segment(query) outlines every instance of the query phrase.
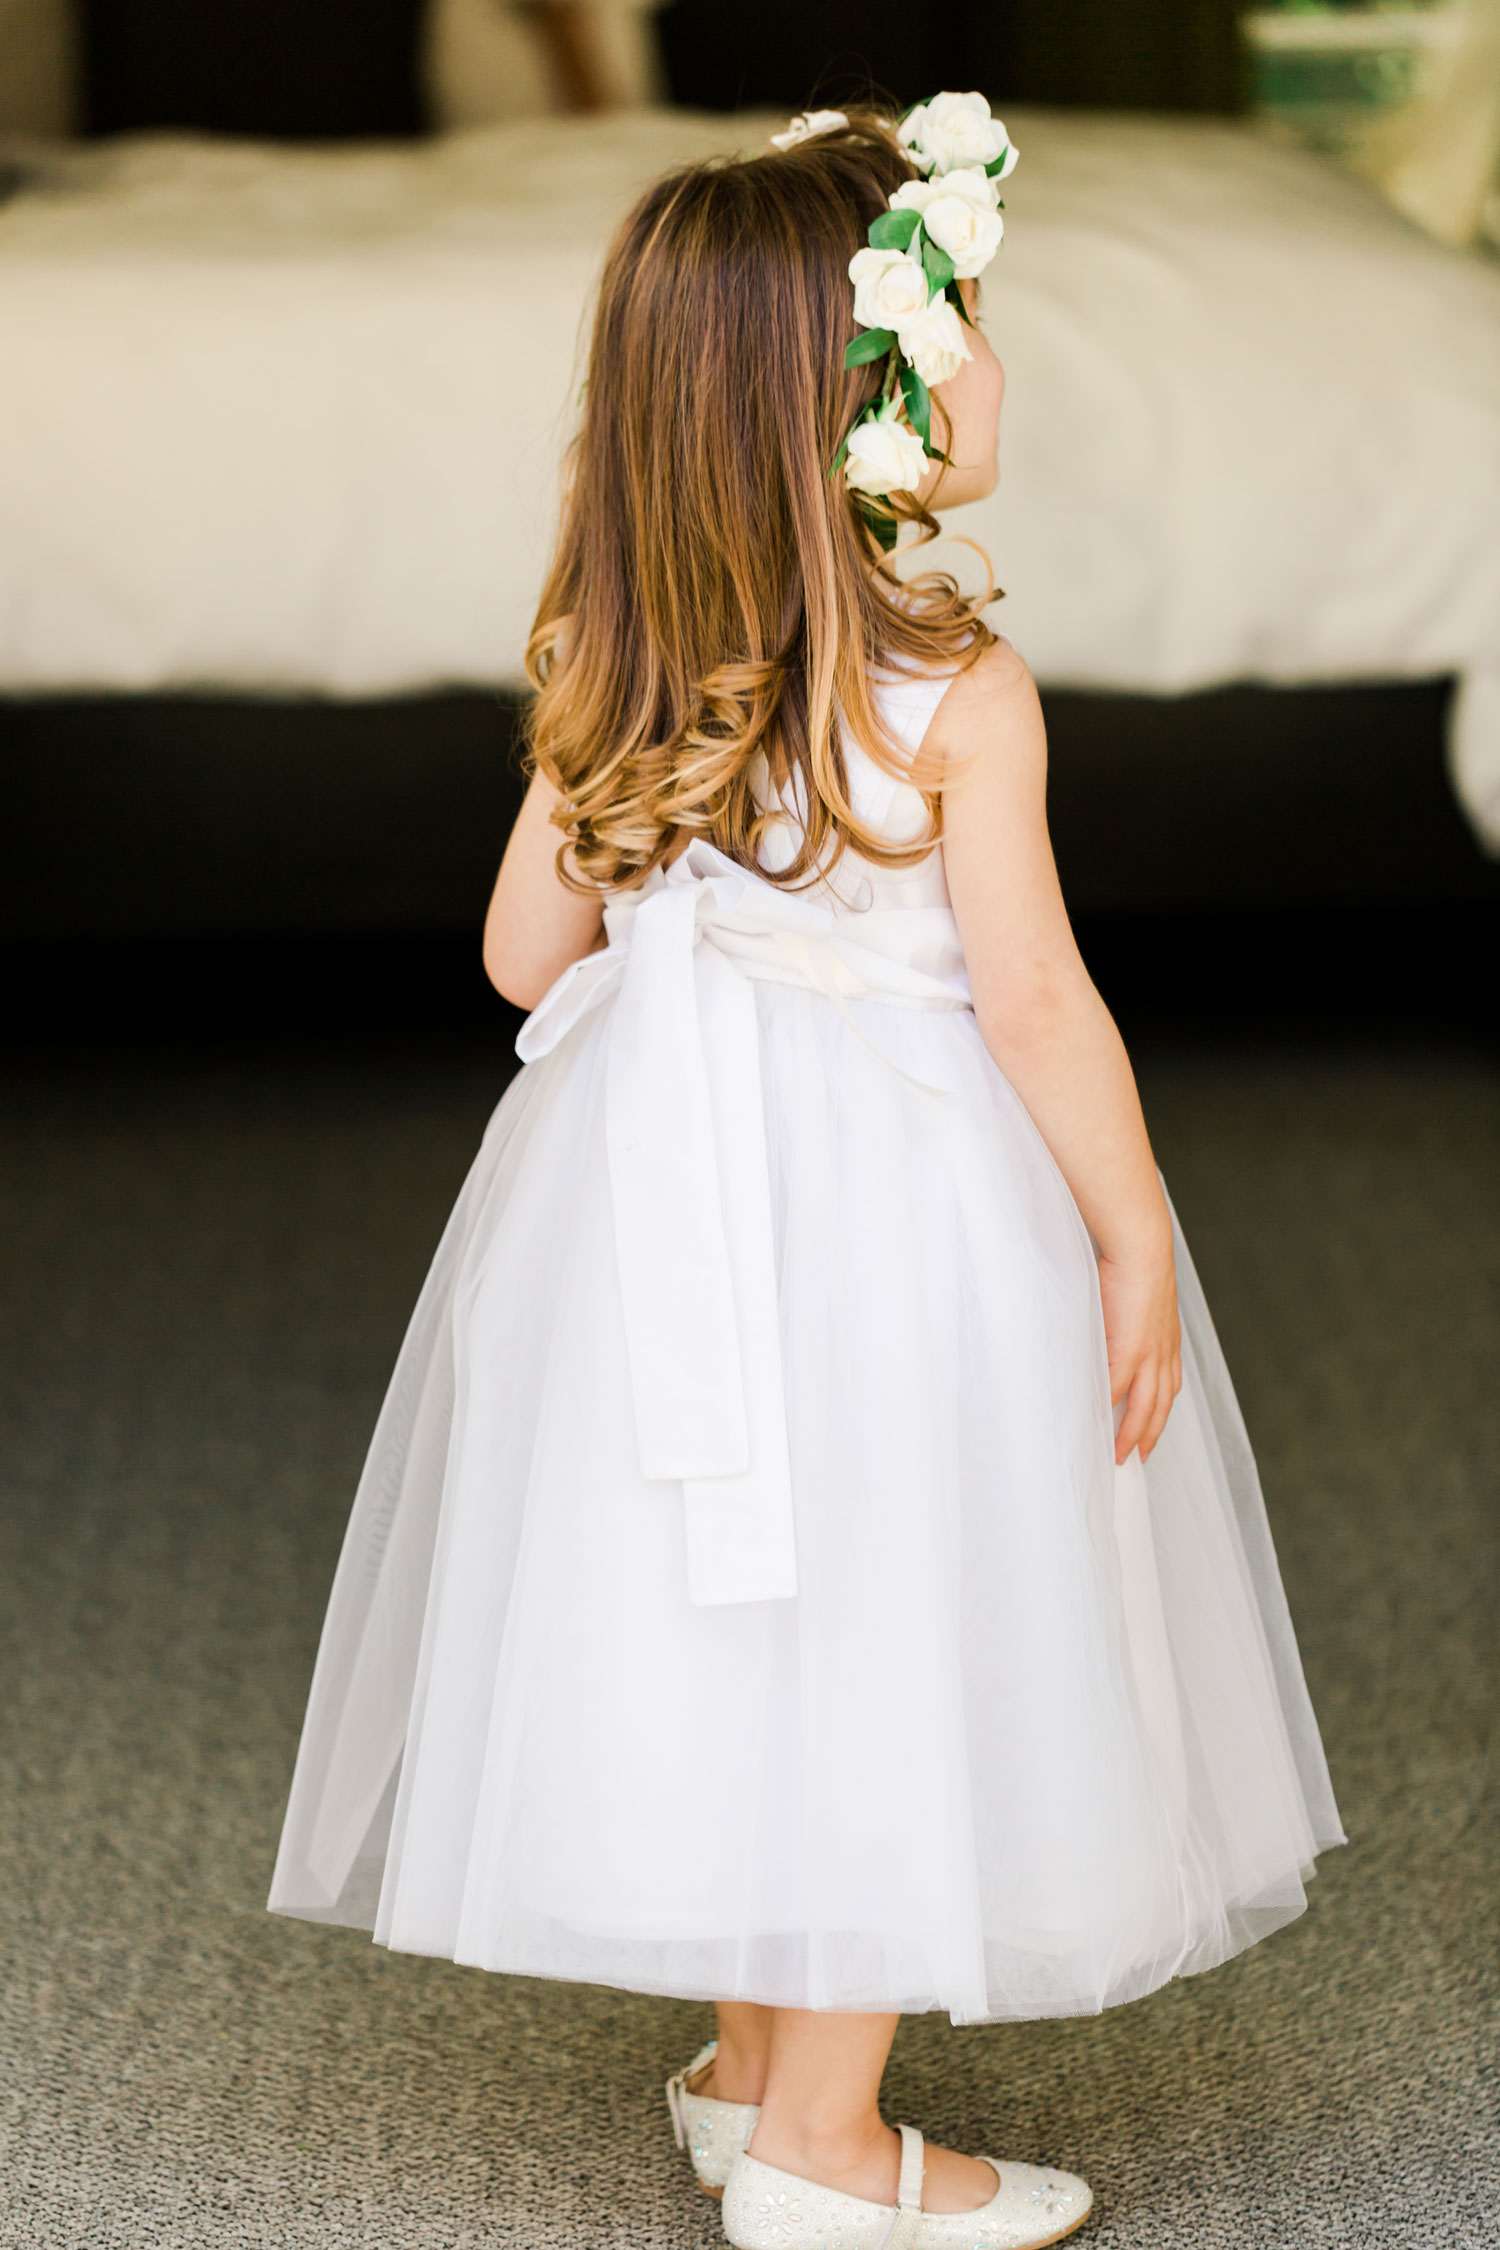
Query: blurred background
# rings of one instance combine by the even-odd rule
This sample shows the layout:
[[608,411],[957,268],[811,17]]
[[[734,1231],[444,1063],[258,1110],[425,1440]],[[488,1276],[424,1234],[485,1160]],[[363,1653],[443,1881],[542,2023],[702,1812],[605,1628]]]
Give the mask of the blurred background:
[[716,2241],[656,2125],[654,2087],[697,2041],[701,2011],[378,1955],[358,1935],[269,1922],[261,1909],[325,1597],[362,1453],[403,1324],[485,1118],[510,1076],[516,1018],[483,983],[478,929],[520,788],[521,654],[542,570],[601,248],[643,182],[674,161],[749,146],[805,104],[982,87],[1022,150],[984,316],[1009,372],[998,495],[952,520],[993,558],[1007,630],[1042,684],[1057,858],[1086,955],[1136,1054],[1150,1122],[1240,1386],[1350,1838],[1297,1928],[1221,1972],[1093,2024],[901,2033],[891,2100],[934,2132],[1081,2166],[1098,2189],[1100,2246],[1495,2244],[1493,2074],[1500,1171],[1493,1005],[1500,827],[1500,0],[1243,7],[1230,0],[525,0],[0,0],[0,1945],[0,2244],[562,2245],[653,2244]]
[[1496,894],[1500,809],[1500,327],[1496,327],[1500,3],[1242,8],[1230,0],[776,0],[755,11],[651,0],[0,0],[0,765],[11,810],[0,847],[0,939],[25,951],[17,1008],[61,974],[78,1009],[105,1005],[70,948],[99,934],[143,967],[130,1006],[171,1009],[213,963],[218,1010],[340,956],[309,936],[470,940],[517,795],[513,745],[522,648],[551,524],[592,274],[611,225],[655,169],[710,148],[760,144],[772,113],[879,91],[900,103],[941,82],[988,88],[1025,151],[991,320],[1011,377],[1000,496],[954,527],[981,540],[1008,595],[1003,618],[1048,698],[1057,852],[1097,954],[1155,941],[1229,978],[1287,937],[1302,985],[1346,974],[1340,944],[1471,957]]

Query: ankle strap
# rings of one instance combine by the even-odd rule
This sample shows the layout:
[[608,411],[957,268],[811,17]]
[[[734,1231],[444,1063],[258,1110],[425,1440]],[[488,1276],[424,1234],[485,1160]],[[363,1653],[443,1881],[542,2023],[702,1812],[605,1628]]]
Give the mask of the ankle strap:
[[685,2109],[688,2081],[696,2077],[707,2064],[716,2058],[717,2040],[707,2044],[686,2067],[667,2081],[665,2091],[677,2147],[680,2151],[686,2147],[687,2123]]
[[880,2250],[907,2250],[915,2242],[921,2219],[922,2191],[925,2161],[922,2134],[915,2129],[903,2124],[899,2129],[902,2145],[896,2214]]

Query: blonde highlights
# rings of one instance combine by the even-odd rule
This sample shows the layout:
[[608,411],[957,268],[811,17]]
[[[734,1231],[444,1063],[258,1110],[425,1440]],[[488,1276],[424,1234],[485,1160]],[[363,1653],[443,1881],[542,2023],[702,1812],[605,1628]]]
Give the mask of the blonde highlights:
[[[893,191],[916,173],[888,127],[872,115],[851,113],[847,128],[768,157],[696,165],[657,182],[623,224],[606,258],[559,539],[528,648],[531,760],[561,796],[559,870],[574,887],[630,888],[696,835],[754,867],[766,814],[755,787],[759,754],[775,787],[796,787],[805,839],[797,859],[770,880],[801,883],[849,846],[879,863],[905,864],[929,844],[893,849],[863,827],[850,804],[840,726],[892,771],[905,769],[873,703],[871,670],[963,668],[994,638],[950,576],[933,572],[900,586],[863,525],[855,497],[828,465],[880,386],[880,368],[844,369],[844,349],[855,333],[848,262]],[[929,540],[939,527],[911,494],[892,500]]]

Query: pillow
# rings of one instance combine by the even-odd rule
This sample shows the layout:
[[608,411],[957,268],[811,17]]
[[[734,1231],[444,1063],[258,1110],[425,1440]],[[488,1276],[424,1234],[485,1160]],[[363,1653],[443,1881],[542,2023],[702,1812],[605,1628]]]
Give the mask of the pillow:
[[46,136],[66,136],[78,130],[79,112],[77,25],[72,0],[0,0],[0,130]]
[[[538,9],[501,0],[431,0],[424,46],[422,73],[429,117],[440,130],[479,126],[565,109],[569,106],[552,51],[537,24]],[[652,12],[658,0],[576,0],[575,12],[589,46],[593,75],[614,106],[636,106],[663,98],[659,58]]]
[[422,49],[421,72],[428,116],[439,129],[461,128],[530,117],[557,110],[562,105],[545,45],[524,11],[504,5],[504,0],[430,0]]
[[1408,217],[1440,240],[1458,247],[1474,242],[1487,227],[1487,209],[1500,176],[1500,0],[1475,0],[1456,13],[1455,33],[1427,95],[1374,120],[1346,159]]
[[417,133],[422,123],[417,70],[422,0],[81,0],[88,129],[98,134],[168,127],[291,139],[400,137]]

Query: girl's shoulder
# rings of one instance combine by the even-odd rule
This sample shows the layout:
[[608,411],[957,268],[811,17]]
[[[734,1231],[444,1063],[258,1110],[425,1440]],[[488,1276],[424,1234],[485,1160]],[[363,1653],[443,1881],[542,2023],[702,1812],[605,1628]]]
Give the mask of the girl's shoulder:
[[913,780],[923,788],[940,788],[951,757],[972,752],[980,744],[975,738],[988,739],[1013,724],[1028,722],[1037,691],[1025,661],[1006,636],[999,636],[968,666],[904,674],[896,685],[879,687],[882,701],[891,717],[920,723],[901,727],[913,754]]
[[949,688],[939,707],[939,711],[970,708],[1035,688],[1029,668],[1012,642],[1003,634],[996,634],[991,643],[974,662],[949,676]]

